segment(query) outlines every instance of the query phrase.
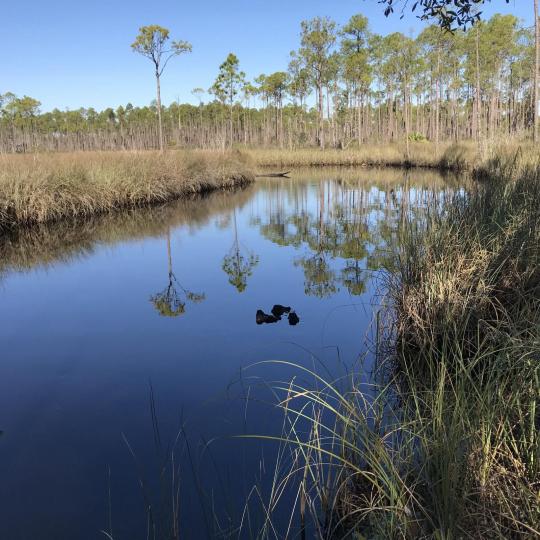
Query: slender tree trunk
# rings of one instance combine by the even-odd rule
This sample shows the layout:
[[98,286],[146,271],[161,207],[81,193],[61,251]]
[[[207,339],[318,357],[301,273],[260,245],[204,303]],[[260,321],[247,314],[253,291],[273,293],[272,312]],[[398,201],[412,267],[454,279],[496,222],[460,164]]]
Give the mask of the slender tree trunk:
[[394,138],[393,124],[394,108],[394,98],[393,91],[391,88],[388,97],[388,135],[391,142],[393,142]]
[[274,100],[274,104],[275,110],[274,109],[275,125],[275,136],[276,146],[280,146],[279,127],[279,114],[278,103],[277,99]]
[[323,93],[323,87],[321,83],[319,83],[318,88],[318,106],[319,128],[319,145],[323,150],[325,146],[324,138],[325,140],[324,133],[324,125],[323,118],[324,114]]
[[437,55],[437,63],[436,86],[436,100],[435,123],[435,148],[436,156],[438,156],[439,143],[440,121],[440,50],[438,50]]
[[233,145],[233,105],[232,100],[229,106],[229,146],[232,147]]
[[357,105],[357,135],[358,143],[359,147],[362,142],[362,138],[361,119],[361,100],[359,92],[358,92],[356,97]]
[[480,70],[479,47],[479,30],[477,25],[476,32],[476,86],[475,91],[476,111],[476,127],[477,129],[476,138],[479,143],[482,136],[482,116],[480,90]]
[[409,89],[407,80],[405,81],[404,96],[404,105],[403,103],[404,111],[404,126],[405,130],[406,150],[406,154],[407,160],[410,160],[410,155],[409,126],[409,115],[408,111],[409,109],[409,105],[408,101],[409,101],[408,95]]
[[540,59],[540,24],[538,14],[538,0],[534,0],[535,35],[535,68],[534,79],[534,110],[533,114],[534,128],[534,143],[538,142],[538,121],[539,81]]
[[170,231],[170,227],[168,227],[167,230],[167,247],[168,267],[168,272],[169,280],[171,280],[173,275],[172,266],[171,245]]
[[[279,107],[279,140],[280,148],[283,148],[283,141],[284,137],[283,130],[284,132],[283,123],[283,106],[282,99],[280,96]],[[289,127],[290,125],[290,120],[289,122]]]
[[156,75],[156,88],[157,92],[156,96],[158,119],[159,143],[159,149],[162,154],[164,150],[163,133],[162,121],[161,106],[160,83],[160,76],[159,71],[156,70],[155,77]]

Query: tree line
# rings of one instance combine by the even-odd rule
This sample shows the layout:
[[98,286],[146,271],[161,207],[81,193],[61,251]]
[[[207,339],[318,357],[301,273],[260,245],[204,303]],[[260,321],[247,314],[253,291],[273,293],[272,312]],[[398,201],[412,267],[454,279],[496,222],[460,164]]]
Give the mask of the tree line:
[[357,13],[343,27],[325,16],[301,22],[299,47],[291,52],[287,69],[248,80],[236,55],[231,52],[219,67],[214,84],[208,89],[196,88],[192,91],[198,105],[175,103],[162,107],[159,92],[160,78],[169,59],[192,49],[189,43],[180,40],[167,47],[168,31],[158,26],[142,27],[132,48],[153,61],[157,84],[157,100],[145,107],[125,106],[97,111],[91,108],[40,113],[37,99],[6,94],[0,95],[0,151],[103,149],[144,149],[168,146],[215,148],[237,145],[294,148],[304,146],[343,147],[370,142],[386,143],[399,141],[430,140],[436,142],[533,136],[535,123],[535,31],[514,16],[499,14],[461,30],[450,32],[436,25],[427,26],[415,38],[398,32],[384,35],[371,32],[366,16]]

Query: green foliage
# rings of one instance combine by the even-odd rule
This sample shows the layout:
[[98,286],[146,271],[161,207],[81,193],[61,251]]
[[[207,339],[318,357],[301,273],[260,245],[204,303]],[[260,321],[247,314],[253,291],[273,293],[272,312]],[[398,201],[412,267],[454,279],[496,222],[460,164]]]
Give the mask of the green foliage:
[[239,293],[243,292],[247,286],[247,278],[251,276],[259,261],[258,256],[253,254],[243,255],[237,247],[233,251],[224,257],[222,265],[223,271],[228,275],[230,284],[234,286]]
[[173,41],[168,49],[167,44],[169,38],[169,30],[158,25],[151,25],[149,26],[144,26],[139,29],[139,33],[131,46],[134,52],[141,54],[152,61],[155,67],[156,75],[160,76],[170,59],[175,56],[192,51],[192,45],[186,41]]
[[183,288],[178,282],[172,271],[169,275],[169,282],[166,288],[162,291],[150,297],[150,301],[154,306],[160,316],[169,317],[177,317],[185,313],[187,302],[198,303],[204,301],[206,297],[204,293],[194,293]]
[[[204,91],[200,88],[193,92],[200,105],[174,104],[160,110],[167,145],[223,147],[226,138],[230,144],[269,144],[312,145],[330,140],[335,147],[361,144],[374,139],[381,142],[404,140],[405,132],[414,131],[431,140],[452,140],[475,137],[489,139],[508,133],[520,137],[529,136],[533,113],[534,34],[512,15],[496,15],[464,31],[449,33],[434,25],[426,27],[415,40],[399,32],[380,36],[370,32],[367,18],[356,13],[340,29],[331,19],[319,17],[301,23],[300,49],[291,52],[288,70],[262,75],[248,82],[236,56],[231,53],[222,64],[210,92],[216,100],[203,103]],[[22,137],[23,141],[39,141],[41,135],[47,135],[47,148],[61,147],[64,134],[95,134],[94,142],[106,138],[120,147],[148,148],[158,113],[158,102],[142,107],[126,106],[100,111],[88,108],[66,111],[55,110],[39,114],[39,101],[27,96],[21,98],[8,92],[0,96],[0,146],[8,151],[19,150],[10,127],[25,128],[40,136]],[[172,57],[192,49],[186,42],[170,42],[168,29],[153,25],[142,27],[131,48],[152,61],[158,77]],[[306,101],[314,92],[317,99],[315,108],[307,108]],[[144,141],[137,140],[142,131]]]
[[487,22],[480,22],[466,34],[463,45],[465,72],[465,80],[471,84],[475,84],[477,73],[477,63],[476,52],[478,47],[480,70],[478,74],[481,90],[486,94],[494,90],[502,79],[508,76],[513,60],[522,52],[519,41],[518,19],[511,15],[504,15],[496,14]]
[[39,113],[39,108],[41,104],[39,101],[26,95],[20,98],[9,92],[3,95],[0,95],[0,114],[7,120],[12,122],[16,125],[24,125],[26,119],[27,120],[34,119]]
[[411,132],[408,137],[410,141],[417,142],[427,142],[427,138],[422,134],[417,132]]
[[272,98],[276,106],[281,107],[284,97],[288,87],[288,74],[280,71],[264,77],[262,81],[262,85],[259,87],[259,91],[266,94]]
[[354,87],[356,92],[362,90],[364,93],[370,87],[371,81],[371,67],[369,63],[369,52],[367,47],[370,36],[368,29],[368,21],[366,17],[362,15],[354,15],[342,29],[340,33],[342,37],[341,44],[343,79]]
[[240,91],[245,83],[245,73],[240,70],[239,65],[239,60],[233,53],[229,53],[225,61],[219,67],[219,73],[213,85],[208,91],[215,95],[221,102],[226,103],[231,107]]
[[294,51],[290,52],[291,59],[288,66],[289,80],[289,86],[288,91],[294,101],[298,100],[302,107],[306,97],[310,91],[310,81],[308,69],[303,64],[302,58]]
[[311,79],[319,88],[330,78],[331,67],[331,52],[336,40],[336,23],[327,17],[317,17],[310,20],[301,22],[301,43],[299,54],[310,75]]
[[185,303],[181,298],[173,286],[168,286],[165,290],[150,297],[150,301],[154,306],[159,315],[166,317],[176,317],[185,313]]
[[[459,27],[466,27],[471,25],[480,20],[481,12],[478,8],[491,0],[416,0],[411,3],[413,13],[419,8],[419,18],[423,20],[435,19],[440,27],[446,30],[453,30]],[[400,2],[400,0],[380,0],[380,2],[386,5],[385,12],[387,16],[394,12],[394,7],[401,3],[402,11],[409,5],[408,1]],[[506,4],[510,1],[506,0]]]
[[[343,178],[341,185],[327,192],[325,183],[319,183],[320,197],[323,202],[328,199],[328,207],[312,212],[297,203],[290,208],[281,201],[276,201],[276,210],[267,222],[257,221],[261,234],[278,245],[294,247],[300,252],[293,263],[304,272],[304,294],[321,298],[331,297],[344,287],[353,295],[361,295],[365,290],[370,270],[379,270],[388,262],[391,251],[396,245],[397,239],[395,229],[400,217],[398,209],[383,203],[382,189],[378,184],[359,185],[357,176],[353,174],[350,183]],[[367,224],[370,215],[379,215],[373,219]]]

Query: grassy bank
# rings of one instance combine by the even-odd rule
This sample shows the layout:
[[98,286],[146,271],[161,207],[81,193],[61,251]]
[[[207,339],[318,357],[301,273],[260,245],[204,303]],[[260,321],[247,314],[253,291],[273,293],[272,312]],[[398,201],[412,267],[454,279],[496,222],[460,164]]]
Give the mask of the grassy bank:
[[[156,152],[91,152],[0,155],[0,231],[14,228],[18,226],[52,222],[65,218],[86,217],[119,209],[145,206],[176,199],[192,194],[244,185],[253,181],[255,168],[293,168],[321,166],[368,166],[419,167],[458,171],[467,170],[480,170],[486,159],[479,159],[477,148],[473,143],[436,146],[430,143],[411,143],[409,158],[403,145],[363,145],[356,149],[336,150],[301,149],[297,150],[259,149],[226,152],[208,151],[169,151],[162,155]],[[500,152],[514,156],[518,149],[507,145]]]
[[283,150],[260,150],[220,152],[212,151],[169,151],[162,155],[156,152],[91,152],[27,154],[19,155],[8,154],[0,155],[0,232],[21,226],[52,222],[67,218],[82,218],[124,208],[140,207],[176,199],[192,194],[244,185],[254,179],[255,166],[263,167],[345,166],[373,165],[388,166],[418,166],[460,170],[469,166],[474,158],[473,146],[440,146],[441,154],[436,158],[433,146],[427,144],[411,144],[411,160],[405,160],[405,149],[398,145],[380,146],[366,145],[354,150],[325,150],[307,149],[291,151]]
[[[370,390],[353,376],[347,381],[327,381],[304,369],[297,379],[280,386],[288,422],[281,440],[290,444],[293,469],[302,471],[299,497],[303,502],[303,515],[313,512],[319,537],[416,538],[535,538],[540,537],[540,335],[540,166],[530,164],[530,159],[517,156],[511,161],[496,159],[483,165],[481,176],[490,182],[479,183],[470,195],[457,194],[442,207],[433,207],[429,221],[422,226],[404,221],[398,234],[400,247],[388,284],[392,308],[377,317],[379,370]],[[300,381],[308,376],[317,378],[316,389]]]
[[477,151],[475,143],[445,144],[440,144],[438,148],[432,143],[411,143],[409,157],[404,144],[364,144],[357,148],[344,150],[330,149],[323,150],[312,148],[290,150],[284,149],[252,149],[247,152],[260,167],[291,167],[314,166],[383,166],[406,167],[424,167],[458,171],[473,167],[477,162]]
[[156,152],[84,152],[63,154],[5,155],[0,156],[0,231],[23,225],[51,222],[66,218],[83,217],[124,208],[136,207],[159,203],[210,190],[230,188],[252,182],[254,177],[248,157],[237,152],[221,153],[195,151],[191,152],[168,152],[162,155]]
[[162,205],[154,205],[117,212],[112,212],[81,218],[35,225],[31,227],[18,227],[0,236],[0,277],[7,272],[22,272],[41,267],[53,266],[59,262],[65,262],[92,254],[97,247],[105,245],[113,246],[118,243],[131,242],[150,237],[165,237],[168,231],[189,224],[191,228],[204,226],[212,219],[219,219],[229,215],[236,206],[244,204],[252,194],[249,185],[244,189],[232,190],[221,190],[204,195],[196,195],[179,199]]

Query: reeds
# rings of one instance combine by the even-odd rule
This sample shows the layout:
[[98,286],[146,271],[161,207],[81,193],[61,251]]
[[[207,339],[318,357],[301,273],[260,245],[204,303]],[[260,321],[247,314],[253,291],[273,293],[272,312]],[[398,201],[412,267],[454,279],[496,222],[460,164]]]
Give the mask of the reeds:
[[129,242],[148,237],[165,237],[168,230],[188,224],[192,227],[201,227],[211,219],[226,216],[238,205],[244,204],[251,195],[250,185],[233,191],[222,190],[202,195],[198,194],[161,205],[155,205],[64,221],[36,225],[31,227],[19,227],[2,235],[0,239],[0,276],[8,272],[23,272],[38,267],[46,267],[78,258],[82,258],[94,252],[97,245],[112,245],[122,242]]
[[357,148],[340,150],[311,148],[290,150],[268,149],[255,149],[247,151],[260,167],[276,166],[281,167],[316,166],[384,166],[407,167],[424,167],[460,171],[474,166],[478,160],[476,147],[474,143],[442,144],[437,148],[433,143],[410,143],[409,155],[404,144],[363,144]]
[[298,378],[275,385],[288,426],[278,438],[290,448],[289,467],[284,483],[298,477],[299,491],[305,499],[303,521],[311,510],[314,534],[322,538],[536,538],[540,536],[540,298],[540,165],[532,163],[532,157],[519,155],[510,160],[495,159],[484,166],[486,183],[478,183],[467,193],[458,193],[443,204],[434,205],[426,224],[409,223],[405,214],[400,231],[400,248],[387,283],[391,308],[381,314],[387,315],[388,325],[378,316],[379,368],[370,388],[353,375],[342,381],[331,381],[298,365]]
[[64,218],[85,217],[124,208],[137,207],[164,202],[192,194],[238,186],[251,182],[254,177],[249,160],[246,156],[237,152],[217,153],[199,151],[187,152],[170,151],[164,154],[153,152],[82,152],[63,154],[0,155],[0,230],[11,229],[18,226],[56,221]]

